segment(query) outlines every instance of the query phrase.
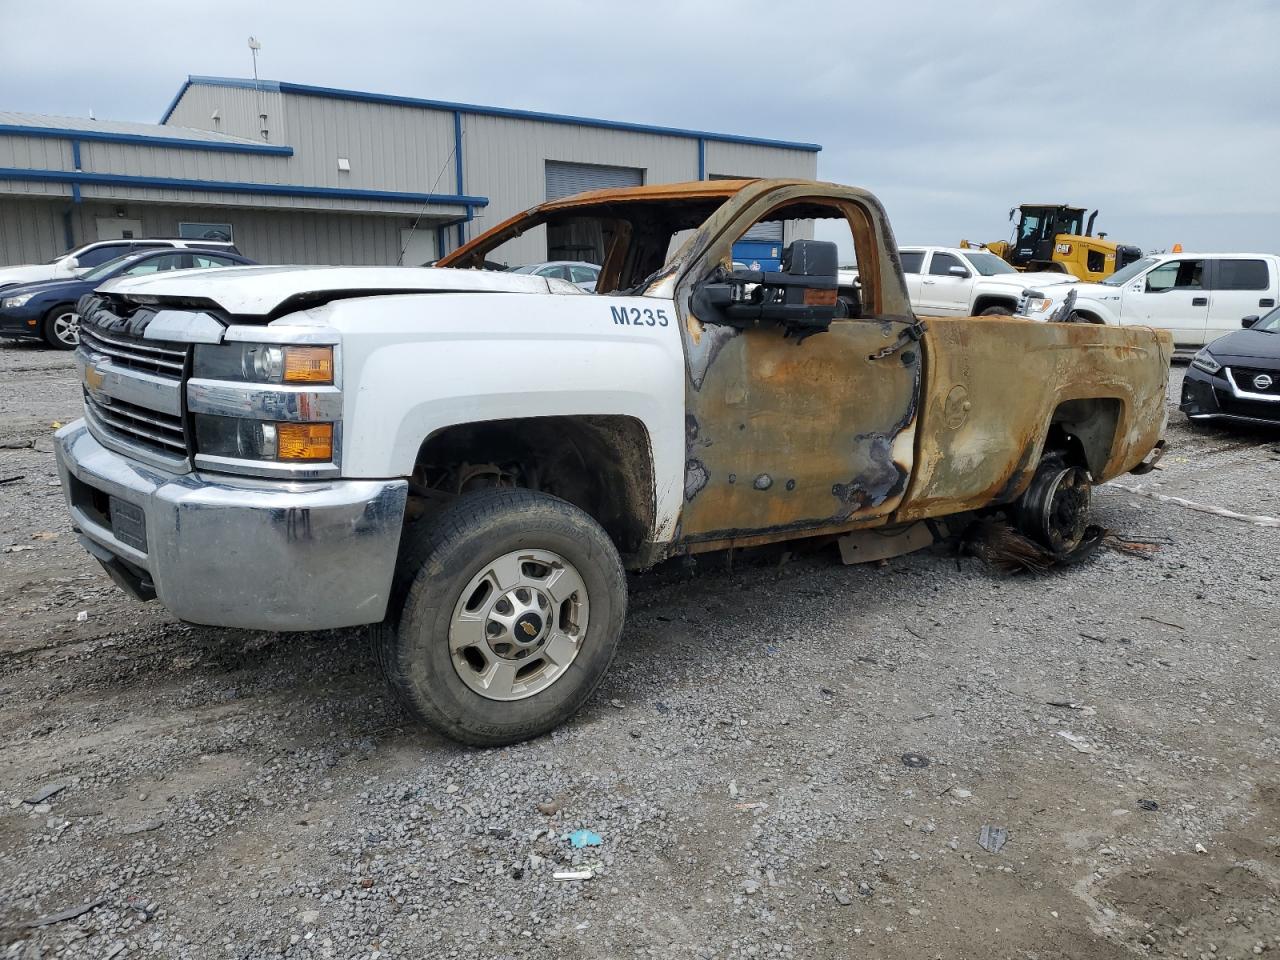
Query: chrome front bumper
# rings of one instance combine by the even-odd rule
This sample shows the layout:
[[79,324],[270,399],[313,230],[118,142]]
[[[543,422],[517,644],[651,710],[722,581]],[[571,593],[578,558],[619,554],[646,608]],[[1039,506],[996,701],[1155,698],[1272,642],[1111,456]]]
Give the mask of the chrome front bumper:
[[100,445],[81,419],[56,433],[56,453],[68,506],[83,542],[116,582],[139,599],[157,598],[178,617],[195,623],[252,629],[307,630],[350,626],[381,621],[388,602],[407,496],[407,480],[261,480],[203,473],[172,474],[125,457]]

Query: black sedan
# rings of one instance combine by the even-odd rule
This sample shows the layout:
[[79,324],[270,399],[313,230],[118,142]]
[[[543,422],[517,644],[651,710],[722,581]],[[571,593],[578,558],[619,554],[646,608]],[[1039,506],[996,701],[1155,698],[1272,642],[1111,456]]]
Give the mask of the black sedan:
[[78,299],[104,282],[119,277],[142,276],[162,271],[251,265],[256,262],[239,255],[219,251],[169,248],[164,250],[132,253],[109,261],[74,279],[52,280],[6,287],[0,294],[0,336],[41,338],[51,347],[71,350],[78,342],[78,315],[74,312]]
[[1243,318],[1242,329],[1215,340],[1196,354],[1184,378],[1180,407],[1192,421],[1220,419],[1280,425],[1280,307],[1263,316]]

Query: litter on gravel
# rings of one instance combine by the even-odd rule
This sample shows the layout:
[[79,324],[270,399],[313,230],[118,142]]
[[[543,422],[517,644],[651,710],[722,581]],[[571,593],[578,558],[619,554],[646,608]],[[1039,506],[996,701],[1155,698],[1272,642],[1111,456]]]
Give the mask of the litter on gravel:
[[993,854],[998,853],[1008,840],[1009,834],[1007,828],[987,824],[983,824],[979,831],[978,844],[985,850]]
[[1098,752],[1098,748],[1089,743],[1086,739],[1068,731],[1058,731],[1057,735],[1067,741],[1073,748],[1079,752],[1087,754],[1093,754]]
[[592,831],[584,829],[579,829],[564,836],[571,843],[574,848],[581,849],[590,846],[598,846],[602,844],[603,840],[599,835]]

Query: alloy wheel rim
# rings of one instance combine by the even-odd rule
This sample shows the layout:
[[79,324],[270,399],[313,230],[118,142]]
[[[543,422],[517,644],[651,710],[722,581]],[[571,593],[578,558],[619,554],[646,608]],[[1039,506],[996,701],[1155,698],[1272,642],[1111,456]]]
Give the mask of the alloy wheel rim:
[[542,692],[561,678],[580,652],[589,621],[589,600],[585,583],[573,564],[553,551],[527,549],[507,553],[484,565],[469,581],[454,608],[449,630],[449,653],[456,672],[468,689],[491,700],[508,701],[521,700]]
[[71,311],[58,314],[54,319],[53,326],[54,337],[62,343],[73,346],[78,345],[79,341],[79,319],[78,314]]

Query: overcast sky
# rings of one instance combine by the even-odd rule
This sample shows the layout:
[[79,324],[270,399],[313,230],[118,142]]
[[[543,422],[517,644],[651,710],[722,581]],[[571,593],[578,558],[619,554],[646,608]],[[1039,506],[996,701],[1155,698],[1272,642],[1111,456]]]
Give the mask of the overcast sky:
[[819,177],[868,187],[886,203],[900,242],[939,243],[1006,238],[1008,209],[1020,202],[1065,202],[1101,209],[1096,228],[1146,249],[1280,250],[1280,4],[1265,2],[1115,2],[1098,6],[1050,2],[771,3],[585,2],[490,2],[223,0],[211,3],[0,0],[0,109],[156,122],[187,74],[251,76],[248,35],[262,42],[258,72],[265,78],[821,143]]

